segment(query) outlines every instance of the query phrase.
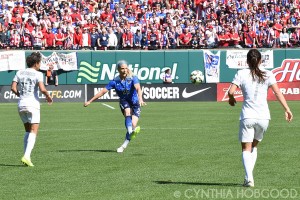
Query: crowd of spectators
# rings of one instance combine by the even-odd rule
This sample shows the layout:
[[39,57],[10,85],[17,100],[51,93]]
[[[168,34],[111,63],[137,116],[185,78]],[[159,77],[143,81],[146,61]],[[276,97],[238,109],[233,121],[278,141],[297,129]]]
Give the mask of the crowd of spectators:
[[85,49],[100,50],[143,49],[154,50],[158,49],[199,48],[226,48],[230,47],[241,48],[265,48],[298,47],[300,43],[300,21],[299,0],[19,0],[15,1],[9,0],[2,0],[0,7],[0,47],[6,49],[53,49],[70,50]]

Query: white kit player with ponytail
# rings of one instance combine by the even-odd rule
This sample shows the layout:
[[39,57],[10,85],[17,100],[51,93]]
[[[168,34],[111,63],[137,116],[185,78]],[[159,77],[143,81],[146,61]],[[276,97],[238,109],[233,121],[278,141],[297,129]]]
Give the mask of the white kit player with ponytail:
[[242,159],[245,171],[244,187],[254,187],[253,171],[257,157],[257,147],[259,142],[262,141],[264,134],[268,127],[270,118],[270,113],[267,101],[268,87],[272,89],[278,100],[284,108],[286,120],[289,122],[292,120],[293,116],[285,99],[278,87],[275,77],[271,71],[260,69],[259,66],[261,63],[261,53],[256,49],[251,49],[247,55],[247,63],[250,68],[240,70],[237,72],[232,82],[230,89],[228,93],[229,97],[229,104],[234,107],[236,101],[233,95],[237,87],[241,88],[243,94],[244,100],[240,117],[239,139],[242,147]]

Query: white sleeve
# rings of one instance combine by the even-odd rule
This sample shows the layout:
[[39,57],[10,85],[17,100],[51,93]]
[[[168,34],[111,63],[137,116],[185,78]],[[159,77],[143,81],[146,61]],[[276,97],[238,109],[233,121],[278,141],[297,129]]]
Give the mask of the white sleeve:
[[241,84],[240,74],[239,71],[240,73],[240,69],[235,75],[235,77],[233,79],[232,83],[238,86],[239,88]]
[[267,76],[269,77],[268,80],[268,86],[270,86],[276,83],[277,83],[275,76],[271,71],[269,71]]
[[19,73],[19,70],[14,77],[13,80],[13,82],[17,82],[18,84],[19,80],[19,75],[18,77]]
[[44,82],[43,75],[40,71],[39,73],[38,71],[37,82]]

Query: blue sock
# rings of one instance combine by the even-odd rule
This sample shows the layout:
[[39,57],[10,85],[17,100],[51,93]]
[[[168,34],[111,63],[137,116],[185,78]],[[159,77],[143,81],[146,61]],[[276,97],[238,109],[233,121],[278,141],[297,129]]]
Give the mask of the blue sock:
[[130,141],[130,135],[127,131],[125,139]]
[[132,133],[132,120],[131,116],[126,116],[125,119],[125,124],[127,131],[129,135]]

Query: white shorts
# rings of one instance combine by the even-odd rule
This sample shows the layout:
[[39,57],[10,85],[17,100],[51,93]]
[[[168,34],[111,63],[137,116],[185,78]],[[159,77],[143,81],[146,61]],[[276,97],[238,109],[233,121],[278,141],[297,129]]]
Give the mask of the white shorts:
[[18,109],[19,115],[21,119],[23,122],[24,123],[28,123],[35,124],[35,123],[39,124],[40,122],[40,109],[39,109],[32,107],[18,107]]
[[255,119],[242,119],[244,120],[240,120],[239,139],[240,142],[253,142],[254,139],[260,141],[263,139],[264,134],[268,128],[269,120]]

